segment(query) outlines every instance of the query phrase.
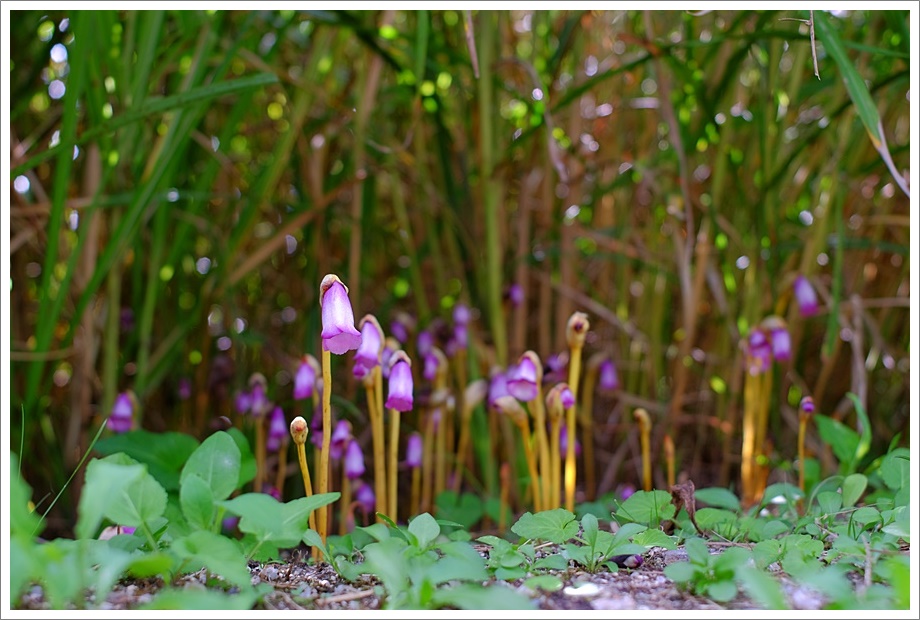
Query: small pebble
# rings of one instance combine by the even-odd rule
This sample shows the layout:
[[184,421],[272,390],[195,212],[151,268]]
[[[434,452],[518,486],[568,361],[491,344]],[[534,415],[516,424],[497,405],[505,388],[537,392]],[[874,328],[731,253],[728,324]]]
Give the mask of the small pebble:
[[592,609],[597,610],[632,610],[638,608],[635,600],[632,596],[626,595],[608,598],[600,598],[591,602]]
[[563,591],[565,595],[584,597],[593,596],[597,595],[600,589],[596,584],[590,583],[586,583],[578,586],[568,586]]

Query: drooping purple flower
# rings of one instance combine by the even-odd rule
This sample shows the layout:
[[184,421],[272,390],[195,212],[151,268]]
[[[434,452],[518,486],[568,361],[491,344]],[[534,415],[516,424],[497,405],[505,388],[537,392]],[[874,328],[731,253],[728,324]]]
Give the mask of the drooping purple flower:
[[132,526],[121,526],[121,531],[123,535],[132,535],[136,532],[136,527]]
[[383,345],[383,334],[378,321],[373,315],[365,315],[361,320],[361,344],[358,348],[355,355],[354,362],[355,366],[362,366],[367,369],[371,369],[380,364]]
[[345,453],[343,466],[345,475],[351,480],[355,480],[365,473],[365,465],[363,452],[358,441],[351,439],[348,443]]
[[804,317],[808,317],[817,314],[818,310],[818,298],[814,288],[808,278],[803,275],[799,275],[794,282],[794,294],[799,307],[800,315]]
[[285,419],[284,412],[280,406],[276,406],[273,410],[271,414],[269,423],[268,436],[266,440],[266,449],[270,452],[278,451],[287,437],[289,432],[289,426]]
[[371,514],[375,511],[376,497],[371,484],[363,483],[355,488],[355,500],[365,512],[365,514]]
[[564,386],[560,392],[560,400],[563,407],[567,409],[575,405],[575,398],[568,384],[564,384]]
[[634,494],[636,490],[634,485],[628,483],[623,485],[620,489],[620,499],[624,501],[630,497]]
[[748,373],[755,376],[767,371],[772,363],[772,352],[770,344],[766,335],[760,328],[756,327],[751,330],[748,339],[747,367]]
[[338,459],[342,457],[343,452],[348,443],[353,439],[351,423],[346,420],[340,420],[336,425],[331,436],[330,443],[330,457],[334,459]]
[[423,358],[430,354],[431,350],[434,345],[434,335],[430,329],[424,329],[419,332],[416,341],[416,347],[418,356]]
[[407,466],[413,469],[420,467],[422,463],[423,449],[423,442],[421,434],[416,431],[408,436],[406,451],[406,462]]
[[454,307],[452,315],[454,324],[467,326],[471,319],[471,313],[469,307],[462,303],[457,303]]
[[429,350],[429,353],[424,356],[423,373],[423,378],[428,381],[434,381],[437,374],[439,363],[439,359],[434,353]]
[[469,341],[468,325],[464,323],[455,323],[451,337],[446,346],[449,355],[453,355],[459,350],[467,350]]
[[805,396],[800,403],[800,407],[801,411],[807,414],[812,414],[815,410],[815,405],[812,396]]
[[323,350],[339,355],[358,348],[361,343],[361,334],[355,327],[354,315],[346,286],[332,273],[323,278],[321,285],[321,309]]
[[384,346],[381,356],[381,374],[383,379],[388,379],[390,370],[390,360],[393,353],[399,349],[399,344],[395,338],[389,337],[385,339]]
[[135,324],[135,315],[133,309],[127,306],[121,308],[120,313],[120,319],[119,319],[121,331],[125,333],[133,331]]
[[359,381],[362,381],[370,375],[371,370],[365,366],[355,363],[352,368],[353,377]]
[[538,382],[537,369],[532,358],[526,354],[521,356],[517,364],[508,370],[507,388],[510,394],[519,400],[527,402],[537,397],[538,393],[537,380]]
[[551,354],[546,360],[544,371],[543,383],[548,384],[566,380],[567,376],[566,372],[568,361],[568,353],[566,352]]
[[129,391],[120,393],[116,396],[108,422],[108,427],[114,432],[119,434],[129,432],[133,425],[133,419],[134,407],[133,396]]
[[[567,454],[568,433],[568,429],[567,425],[562,425],[560,431],[560,454]],[[576,457],[580,456],[582,450],[581,443],[576,436],[575,445],[575,453]]]
[[783,325],[777,327],[770,332],[770,340],[772,348],[772,352],[773,356],[776,361],[786,361],[791,359],[791,339],[787,328]]
[[236,530],[239,523],[240,517],[235,515],[231,515],[223,518],[221,525],[221,529],[223,534],[228,535],[233,534]]
[[390,324],[390,332],[395,339],[402,345],[408,342],[410,331],[413,325],[413,320],[411,316],[401,311],[394,314],[393,318]]
[[250,413],[256,417],[260,417],[267,412],[271,404],[268,399],[266,393],[266,385],[263,378],[262,380],[251,380],[250,392],[251,402]]
[[599,368],[598,383],[601,390],[608,391],[613,391],[620,388],[620,383],[616,367],[612,359],[608,357],[601,364]]
[[502,371],[499,369],[493,369],[489,385],[487,400],[489,407],[494,407],[495,402],[499,397],[510,395],[507,385],[507,373]]
[[235,401],[235,406],[236,410],[239,414],[244,415],[248,413],[252,407],[252,396],[249,391],[241,390],[236,393]]
[[307,354],[303,356],[295,374],[294,380],[293,397],[296,400],[302,400],[312,397],[316,386],[316,380],[317,376],[316,367],[319,364],[313,359],[311,355]]
[[192,385],[190,380],[186,377],[182,377],[178,379],[177,390],[177,395],[180,400],[187,400],[191,397],[192,393]]
[[411,363],[407,355],[402,350],[392,353],[388,383],[388,395],[385,406],[403,412],[412,410],[413,405],[413,379],[411,369]]

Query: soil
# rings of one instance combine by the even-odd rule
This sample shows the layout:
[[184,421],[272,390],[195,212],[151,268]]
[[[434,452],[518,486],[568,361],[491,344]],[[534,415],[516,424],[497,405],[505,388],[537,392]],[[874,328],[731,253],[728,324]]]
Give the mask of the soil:
[[[763,609],[742,593],[729,603],[719,603],[680,589],[664,575],[664,567],[670,563],[687,559],[683,549],[669,551],[654,547],[644,558],[643,564],[634,570],[623,569],[616,573],[606,572],[588,573],[574,568],[551,572],[563,581],[564,587],[554,592],[532,591],[520,581],[498,584],[494,587],[511,587],[533,599],[538,610],[751,610]],[[256,604],[256,610],[379,610],[384,602],[383,591],[375,577],[366,575],[356,582],[346,582],[326,563],[308,564],[295,557],[285,562],[260,564],[250,563],[253,584],[268,583],[275,589]],[[164,584],[158,579],[124,580],[116,585],[101,606],[89,599],[86,606],[109,610],[132,610],[149,603]],[[775,572],[784,589],[789,607],[798,610],[821,610],[825,602],[819,594],[790,580],[779,572]],[[19,601],[18,609],[50,609],[40,586],[34,586]],[[177,578],[174,587],[204,588],[208,577],[204,570]],[[726,546],[715,543],[710,546],[711,553],[720,553]]]

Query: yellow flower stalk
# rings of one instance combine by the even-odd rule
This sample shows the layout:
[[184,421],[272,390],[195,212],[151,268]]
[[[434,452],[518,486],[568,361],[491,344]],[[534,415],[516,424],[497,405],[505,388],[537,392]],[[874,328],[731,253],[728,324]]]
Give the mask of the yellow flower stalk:
[[377,505],[375,510],[378,514],[377,521],[382,522],[381,514],[388,514],[386,504],[387,498],[385,456],[385,438],[383,412],[382,381],[382,371],[380,363],[386,340],[383,336],[383,331],[376,317],[371,314],[367,314],[359,321],[359,328],[362,333],[362,347],[358,347],[360,352],[365,343],[363,335],[371,328],[375,328],[377,339],[375,351],[367,351],[368,356],[376,355],[376,362],[361,381],[365,389],[371,427],[374,470],[374,488]]
[[582,353],[587,333],[590,327],[587,315],[582,312],[574,312],[568,320],[566,334],[570,352],[570,359],[568,383],[576,402],[567,412],[566,419],[568,441],[566,453],[565,470],[566,509],[574,513],[576,479],[575,443],[576,433],[576,412],[578,394],[578,387],[581,370]]
[[[309,428],[305,419],[301,416],[297,416],[292,421],[290,425],[290,434],[296,446],[301,473],[304,485],[305,496],[309,498],[313,494],[310,476],[305,453],[305,445],[309,432]],[[317,527],[314,513],[311,511],[309,518],[309,527],[315,531]]]
[[572,407],[574,403],[574,398],[567,383],[558,383],[549,390],[546,395],[546,409],[550,425],[550,485],[551,491],[545,502],[548,510],[560,507],[561,503],[561,462],[560,443],[561,423],[565,416],[566,409]]
[[634,419],[638,422],[640,434],[640,440],[642,460],[642,471],[643,489],[646,491],[652,491],[652,482],[650,452],[650,443],[651,421],[648,412],[643,408],[637,408],[633,413]]
[[467,456],[470,446],[470,421],[473,411],[485,398],[488,392],[488,382],[484,379],[480,378],[467,385],[463,393],[460,423],[460,433],[457,446],[455,467],[452,487],[453,491],[459,493],[463,470],[467,461]]
[[411,411],[413,404],[413,380],[411,366],[411,361],[405,351],[399,350],[393,353],[389,361],[390,366],[388,384],[389,389],[386,405],[390,413],[391,429],[389,451],[389,479],[388,484],[389,498],[387,503],[389,515],[395,523],[398,519],[398,489],[397,485],[400,415],[404,411]]
[[806,454],[805,445],[807,425],[813,414],[815,408],[813,398],[807,395],[800,402],[799,409],[798,450],[798,476],[799,486],[804,496],[805,488],[805,464]]
[[532,447],[532,440],[527,413],[516,398],[509,395],[497,397],[494,405],[498,411],[505,414],[520,430],[522,434],[526,460],[531,481],[531,487],[534,505],[534,512],[540,512],[544,509],[536,459]]
[[663,441],[663,446],[666,464],[666,468],[667,484],[669,489],[675,485],[675,449],[673,441],[670,434],[666,434]]

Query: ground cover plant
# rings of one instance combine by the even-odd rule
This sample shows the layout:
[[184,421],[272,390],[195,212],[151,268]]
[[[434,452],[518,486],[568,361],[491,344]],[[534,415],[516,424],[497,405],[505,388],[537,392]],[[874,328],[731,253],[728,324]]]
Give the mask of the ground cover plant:
[[11,11],[11,347],[9,592],[13,609],[843,609],[910,609],[909,212],[909,13],[905,11],[396,11],[61,11]]

